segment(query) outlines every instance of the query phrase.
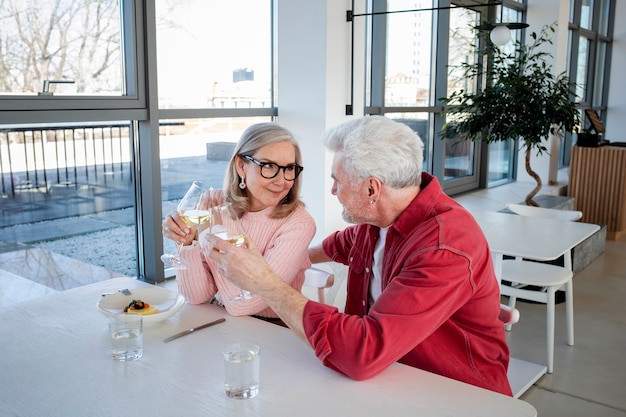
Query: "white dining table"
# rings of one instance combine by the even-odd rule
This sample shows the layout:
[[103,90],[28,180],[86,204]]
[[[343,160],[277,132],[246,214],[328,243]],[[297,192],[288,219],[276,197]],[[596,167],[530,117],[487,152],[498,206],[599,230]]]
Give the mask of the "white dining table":
[[[540,261],[552,261],[557,259],[598,231],[601,226],[594,224],[565,221],[546,218],[531,217],[502,212],[470,210],[485,235],[491,251],[497,280],[501,279],[502,264],[504,256],[520,257]],[[508,371],[509,381],[514,394],[518,397],[547,372],[547,366],[530,362],[511,357]]]
[[[411,367],[396,363],[375,377],[364,381],[354,381],[323,366],[312,350],[288,329],[250,317],[231,317],[221,308],[210,304],[196,305],[185,304],[179,312],[167,319],[144,327],[144,354],[140,360],[129,362],[112,361],[106,318],[95,308],[102,292],[145,287],[151,285],[132,278],[116,278],[46,296],[0,310],[0,407],[1,415],[27,417],[140,416],[144,417],[179,416],[297,416],[301,417],[340,416],[492,416],[527,417],[536,416],[536,409],[526,402]],[[222,347],[235,341],[251,341],[261,346],[261,382],[259,396],[246,400],[229,399],[224,395]],[[225,322],[167,343],[163,339],[178,332],[225,316]]]
[[497,277],[500,278],[501,264],[504,255],[543,261],[551,261],[557,259],[592,235],[600,229],[600,225],[578,222],[573,222],[544,218],[523,216],[509,213],[489,211],[470,210],[485,235],[494,258],[495,268]]

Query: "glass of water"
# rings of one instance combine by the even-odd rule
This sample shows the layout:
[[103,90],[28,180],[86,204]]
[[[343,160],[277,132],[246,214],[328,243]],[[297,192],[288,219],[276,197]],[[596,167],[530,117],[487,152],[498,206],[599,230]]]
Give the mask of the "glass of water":
[[134,314],[120,313],[109,318],[109,326],[111,342],[111,352],[113,359],[120,361],[129,361],[136,360],[142,357],[143,351],[142,330],[143,332],[143,317],[138,314]]
[[228,398],[247,399],[255,397],[258,393],[259,389],[260,365],[260,347],[252,343],[234,343],[224,348],[223,353],[225,368],[225,392]]

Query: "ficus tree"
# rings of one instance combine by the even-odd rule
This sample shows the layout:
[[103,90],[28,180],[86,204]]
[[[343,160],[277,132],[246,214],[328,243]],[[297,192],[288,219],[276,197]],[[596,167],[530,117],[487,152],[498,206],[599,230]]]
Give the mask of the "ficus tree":
[[445,106],[442,114],[447,119],[439,135],[443,138],[454,138],[489,143],[497,141],[518,140],[525,153],[525,170],[538,184],[526,197],[526,205],[537,205],[533,198],[542,188],[542,178],[531,168],[531,156],[534,151],[539,155],[548,151],[545,143],[550,135],[562,135],[576,130],[580,123],[580,114],[575,105],[575,84],[571,82],[565,73],[554,75],[552,67],[552,55],[544,49],[547,44],[553,44],[550,35],[555,33],[556,23],[543,27],[539,33],[531,32],[529,45],[514,40],[512,49],[500,48],[487,41],[486,46],[475,48],[480,58],[474,63],[460,63],[457,68],[467,82],[484,76],[487,81],[485,88],[472,91],[460,89],[441,99]]

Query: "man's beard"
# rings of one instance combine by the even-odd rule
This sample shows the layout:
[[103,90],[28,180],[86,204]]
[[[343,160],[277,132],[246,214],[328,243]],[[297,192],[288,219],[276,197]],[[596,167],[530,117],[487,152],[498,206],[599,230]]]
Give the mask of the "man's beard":
[[345,222],[352,224],[357,224],[357,223],[353,217],[347,212],[345,208],[342,211],[342,217]]
[[342,217],[345,222],[352,224],[361,224],[368,223],[369,219],[369,215],[368,217],[365,210],[357,210],[354,214],[350,214],[346,209],[344,205],[342,212]]

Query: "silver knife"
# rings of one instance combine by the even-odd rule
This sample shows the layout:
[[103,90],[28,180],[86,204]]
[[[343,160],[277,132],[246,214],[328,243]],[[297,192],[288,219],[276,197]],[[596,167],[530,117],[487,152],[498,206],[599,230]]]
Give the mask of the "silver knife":
[[196,331],[221,323],[225,321],[225,318],[221,318],[214,321],[195,327],[189,329],[164,339],[164,343],[192,333]]

